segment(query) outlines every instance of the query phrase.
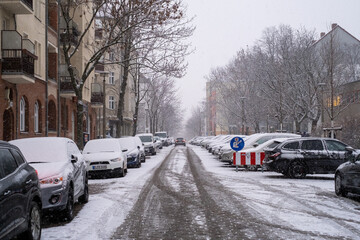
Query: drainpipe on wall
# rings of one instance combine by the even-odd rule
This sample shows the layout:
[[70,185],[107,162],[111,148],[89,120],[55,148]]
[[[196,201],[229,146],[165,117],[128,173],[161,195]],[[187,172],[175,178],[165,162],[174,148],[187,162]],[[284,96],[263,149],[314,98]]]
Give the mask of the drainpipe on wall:
[[48,134],[48,0],[45,0],[45,80],[46,84],[45,91],[45,120],[46,118],[45,125],[45,135],[47,138]]
[[[57,87],[58,85],[57,91],[57,95],[58,113],[58,132],[57,136],[60,136],[61,134],[61,108],[60,89],[60,74],[59,70],[60,60],[60,41],[59,34],[58,34],[60,30],[60,4],[58,1],[57,8],[57,32],[56,30],[57,36]],[[68,114],[66,114],[66,118],[65,121],[68,121]],[[66,130],[64,130],[64,137],[66,137]],[[66,106],[66,101],[65,104]]]
[[15,112],[16,110],[15,116],[16,120],[15,118],[15,139],[18,139],[18,132],[17,130],[19,125],[17,124],[19,123],[18,120],[18,95],[17,84],[14,84],[15,90],[16,108]]

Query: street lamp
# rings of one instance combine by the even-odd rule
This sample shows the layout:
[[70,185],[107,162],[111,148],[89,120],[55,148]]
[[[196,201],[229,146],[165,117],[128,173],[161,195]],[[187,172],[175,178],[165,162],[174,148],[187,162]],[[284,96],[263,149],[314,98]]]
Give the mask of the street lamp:
[[106,94],[105,87],[106,77],[108,74],[109,73],[104,71],[99,73],[101,74],[99,75],[103,76],[103,138],[107,137],[106,136]]

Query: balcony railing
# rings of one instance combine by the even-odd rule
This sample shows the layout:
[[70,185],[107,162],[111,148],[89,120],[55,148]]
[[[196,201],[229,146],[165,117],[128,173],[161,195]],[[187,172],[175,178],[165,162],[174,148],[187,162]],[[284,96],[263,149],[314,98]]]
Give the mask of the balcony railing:
[[5,74],[27,74],[31,76],[34,76],[34,61],[36,57],[28,51],[24,49],[20,50],[14,49],[16,50],[2,50],[3,63],[2,64],[2,73]]
[[103,93],[97,92],[93,92],[91,95],[91,103],[93,104],[97,104],[102,105],[104,100],[104,96]]
[[22,39],[21,35],[17,31],[11,30],[1,31],[1,36],[2,44],[1,42],[2,65],[1,71],[3,76],[4,80],[17,84],[26,83],[34,83],[34,63],[37,58],[34,54],[34,44],[28,39]]
[[74,91],[73,86],[71,81],[71,77],[67,76],[61,76],[60,79],[60,91],[64,93],[74,93]]

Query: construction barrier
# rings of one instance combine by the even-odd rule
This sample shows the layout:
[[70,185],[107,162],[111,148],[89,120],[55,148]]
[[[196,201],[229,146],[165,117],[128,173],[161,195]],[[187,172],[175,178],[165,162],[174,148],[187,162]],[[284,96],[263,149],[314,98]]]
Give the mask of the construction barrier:
[[265,152],[234,152],[233,155],[233,165],[239,166],[252,165],[262,165],[263,161],[265,157]]

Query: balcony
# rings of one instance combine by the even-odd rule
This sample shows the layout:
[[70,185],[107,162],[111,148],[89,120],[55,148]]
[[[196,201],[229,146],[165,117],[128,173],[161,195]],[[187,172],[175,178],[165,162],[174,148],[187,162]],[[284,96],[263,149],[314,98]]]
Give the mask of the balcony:
[[22,39],[21,35],[16,31],[6,31],[2,31],[1,37],[2,41],[1,49],[2,57],[2,79],[14,84],[26,84],[35,82],[34,73],[34,61],[38,58],[34,54],[35,45],[28,39]]
[[33,0],[0,0],[0,6],[7,10],[9,13],[14,14],[32,14],[33,12]]
[[60,79],[60,96],[66,98],[71,98],[76,96],[71,80],[72,79],[68,76],[61,76]]
[[104,100],[104,96],[101,85],[98,83],[92,83],[91,88],[91,104],[93,108],[99,108],[103,107]]
[[79,28],[77,24],[73,21],[71,21],[67,24],[64,18],[62,16],[60,19],[60,42],[72,45],[74,45],[78,44],[78,38],[80,35]]

